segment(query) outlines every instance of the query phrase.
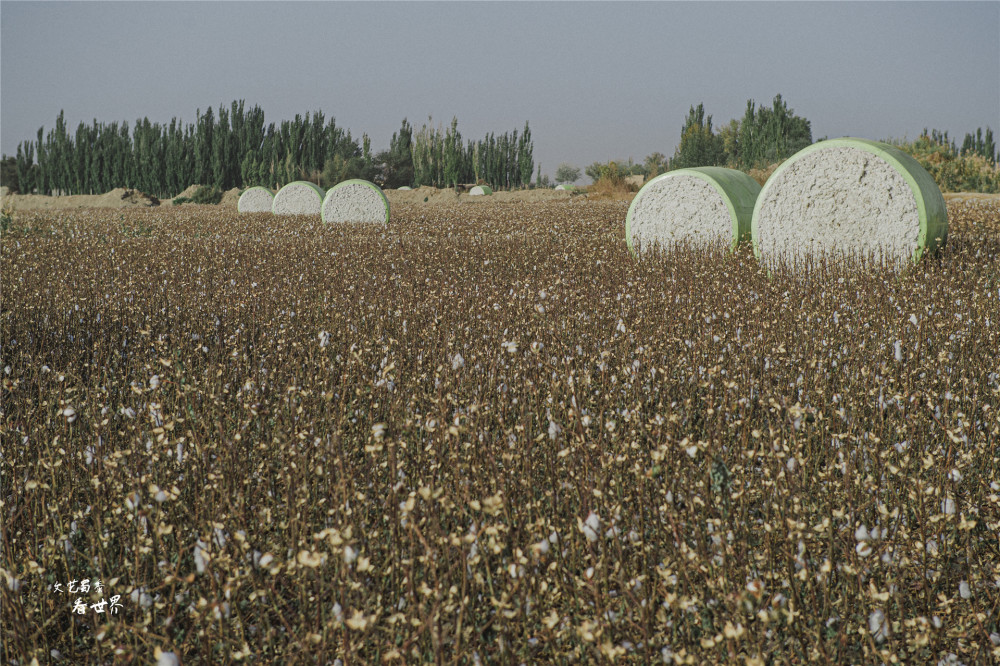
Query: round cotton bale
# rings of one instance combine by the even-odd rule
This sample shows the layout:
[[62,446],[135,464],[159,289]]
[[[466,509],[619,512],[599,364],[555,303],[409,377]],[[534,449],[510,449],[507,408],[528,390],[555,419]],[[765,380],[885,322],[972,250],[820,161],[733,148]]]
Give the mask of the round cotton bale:
[[856,138],[844,138],[825,141],[804,148],[778,167],[765,184],[755,206],[752,222],[752,236],[756,255],[769,268],[784,266],[796,269],[824,256],[868,261],[900,266],[942,246],[946,242],[948,222],[944,199],[929,173],[913,158],[887,144]]
[[475,186],[469,190],[469,196],[480,196],[489,195],[493,194],[493,190],[488,186],[483,185],[481,186]]
[[296,181],[283,186],[275,196],[272,205],[272,212],[277,215],[315,215],[320,213],[325,191],[313,183],[305,181]]
[[740,171],[719,167],[699,167],[674,170],[653,178],[641,188],[632,201],[626,217],[626,242],[633,253],[656,246],[666,249],[678,244],[701,246],[723,245],[734,247],[743,239],[749,237],[752,212],[761,185]]
[[327,192],[322,204],[321,219],[327,223],[354,222],[388,223],[390,211],[389,203],[382,190],[376,184],[360,179],[351,179],[337,184]]
[[554,189],[558,191],[573,191],[577,188],[571,184],[559,184]]
[[240,196],[237,203],[237,212],[244,213],[272,212],[274,196],[271,191],[263,187],[255,186],[244,191]]
[[397,189],[400,191],[410,191],[413,189],[409,186],[403,186]]

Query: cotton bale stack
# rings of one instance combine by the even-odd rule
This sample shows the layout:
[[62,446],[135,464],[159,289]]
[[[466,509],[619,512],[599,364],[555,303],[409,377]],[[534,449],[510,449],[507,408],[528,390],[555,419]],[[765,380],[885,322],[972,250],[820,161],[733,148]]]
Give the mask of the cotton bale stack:
[[246,189],[240,196],[237,203],[237,212],[244,213],[271,212],[273,208],[274,194],[268,189],[258,186]]
[[469,194],[471,196],[479,196],[492,195],[493,191],[490,187],[485,185],[477,186],[470,189]]
[[325,193],[323,189],[313,183],[305,181],[294,181],[281,188],[275,196],[272,206],[272,212],[277,215],[315,215],[320,214]]
[[843,138],[820,142],[804,148],[778,167],[765,184],[757,200],[752,221],[752,236],[756,256],[769,268],[785,267],[796,270],[824,257],[857,260],[900,266],[942,246],[947,238],[948,221],[944,199],[929,173],[913,158],[887,144],[856,138]]
[[374,223],[388,223],[390,212],[389,202],[381,189],[373,183],[360,179],[351,179],[338,184],[328,191],[322,203],[321,217],[324,222],[331,223],[357,222]]
[[654,178],[644,185],[633,199],[626,216],[626,241],[633,254],[657,246],[664,250],[680,244],[698,247],[721,246],[735,247],[741,240],[749,237],[753,208],[761,186],[749,176],[739,171],[718,167],[699,167],[674,170]]

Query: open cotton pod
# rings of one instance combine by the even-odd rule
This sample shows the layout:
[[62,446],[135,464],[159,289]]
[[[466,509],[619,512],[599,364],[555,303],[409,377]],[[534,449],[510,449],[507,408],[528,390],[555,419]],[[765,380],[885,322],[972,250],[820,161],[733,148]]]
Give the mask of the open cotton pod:
[[237,210],[241,213],[272,212],[274,196],[271,191],[263,187],[256,186],[247,189],[241,194],[237,203]]
[[643,186],[633,199],[626,216],[626,241],[633,254],[657,247],[666,250],[678,244],[697,247],[720,246],[734,247],[744,238],[749,236],[752,212],[757,196],[761,189],[759,184],[748,175],[736,170],[719,167],[682,168],[656,177]]
[[794,270],[823,257],[828,257],[901,266],[945,244],[948,224],[944,199],[930,174],[913,158],[887,144],[856,138],[826,140],[804,148],[778,167],[765,184],[758,198],[752,219],[752,234],[756,256],[769,268],[788,267]]
[[328,223],[349,222],[361,222],[388,223],[390,212],[389,203],[382,190],[376,184],[360,179],[351,179],[337,184],[327,192],[322,204],[321,217],[323,221]]
[[296,181],[283,186],[275,196],[272,207],[272,212],[277,215],[315,215],[320,213],[324,196],[324,190],[311,182],[303,181]]

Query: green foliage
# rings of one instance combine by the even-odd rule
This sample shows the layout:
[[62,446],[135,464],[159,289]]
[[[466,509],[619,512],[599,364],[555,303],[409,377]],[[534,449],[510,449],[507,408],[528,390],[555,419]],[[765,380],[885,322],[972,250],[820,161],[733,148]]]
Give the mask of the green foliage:
[[940,189],[945,192],[970,192],[993,193],[1000,192],[1000,168],[997,167],[995,150],[993,162],[985,155],[992,137],[992,132],[988,129],[985,138],[978,144],[973,141],[969,147],[969,134],[961,152],[956,146],[954,142],[949,140],[947,132],[943,133],[937,130],[925,130],[916,141],[897,140],[891,139],[885,140],[915,158],[931,175]]
[[643,165],[644,175],[648,178],[654,177],[668,170],[668,159],[661,153],[657,152],[653,152],[645,158]]
[[274,190],[294,180],[308,180],[328,188],[348,178],[362,178],[390,186],[425,184],[439,187],[483,179],[496,188],[513,188],[528,185],[533,168],[531,130],[526,122],[523,130],[464,144],[455,117],[447,130],[424,127],[415,136],[406,119],[387,150],[374,154],[367,134],[358,141],[319,110],[266,126],[263,111],[257,106],[247,109],[243,100],[216,109],[196,110],[195,123],[185,124],[174,117],[169,124],[152,123],[148,118],[138,119],[131,131],[128,122],[80,124],[74,133],[68,132],[63,111],[59,113],[54,130],[39,128],[36,141],[23,142],[15,159],[20,191],[69,194],[106,192],[116,187],[135,189],[165,198],[193,183],[205,183],[222,190],[260,185]]
[[727,166],[747,171],[758,169],[783,160],[812,143],[811,124],[807,119],[795,115],[778,93],[769,107],[756,106],[753,100],[748,100],[743,120],[731,120],[714,133],[712,126],[712,116],[706,115],[702,104],[691,108],[682,129],[681,140],[669,165],[661,158],[645,164],[646,175],[650,177],[667,169],[702,166]]
[[991,128],[987,127],[984,137],[982,128],[977,128],[976,135],[966,134],[961,151],[961,155],[979,155],[994,165],[997,163],[998,159],[997,147],[994,141],[993,133]]
[[753,100],[748,100],[745,114],[738,126],[730,126],[729,135],[723,139],[727,142],[727,161],[732,165],[745,170],[762,167],[776,162],[780,162],[812,143],[811,126],[810,121],[795,115],[793,110],[788,108],[779,93],[774,99],[770,108],[762,106],[755,107]]
[[19,181],[20,183],[17,165],[17,159],[14,157],[8,157],[5,153],[0,162],[0,186],[7,187],[9,193],[16,193],[20,192]]
[[393,133],[389,150],[378,153],[375,158],[375,163],[377,172],[376,181],[382,188],[395,188],[412,185],[414,177],[414,171],[412,153],[412,128],[404,117],[399,133]]
[[437,129],[433,128],[431,117],[414,136],[412,146],[413,181],[416,186],[429,185],[437,187],[446,187],[469,182],[490,184],[494,189],[512,189],[528,186],[533,168],[533,145],[528,122],[520,134],[517,130],[498,136],[492,132],[479,142],[468,141],[463,149],[461,135],[457,128],[457,118],[453,118],[450,126],[446,131],[439,125]]
[[567,163],[561,163],[557,168],[555,175],[555,179],[556,183],[571,183],[576,181],[580,176],[580,169]]
[[712,128],[712,115],[705,116],[703,104],[699,103],[698,107],[691,107],[682,129],[681,140],[670,163],[671,168],[681,168],[707,166],[716,166],[725,164],[726,159],[721,138],[714,134]]
[[646,173],[644,165],[635,164],[631,158],[628,160],[613,160],[606,162],[595,162],[585,168],[585,174],[590,177],[593,183],[596,183],[602,179],[610,179],[610,181],[620,181],[624,182],[625,177],[635,175],[646,175]]
[[5,199],[0,208],[0,234],[6,234],[13,224],[15,210],[13,204],[9,199]]

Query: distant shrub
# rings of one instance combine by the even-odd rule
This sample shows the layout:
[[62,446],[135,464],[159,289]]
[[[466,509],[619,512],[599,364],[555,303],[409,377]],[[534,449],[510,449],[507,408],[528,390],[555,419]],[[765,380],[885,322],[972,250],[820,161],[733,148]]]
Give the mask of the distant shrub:
[[1000,169],[987,158],[973,152],[960,153],[952,142],[948,141],[947,135],[934,131],[928,134],[926,130],[916,141],[894,140],[885,141],[914,157],[930,174],[943,192],[970,192],[993,193],[1000,192]]
[[615,199],[628,198],[640,188],[627,180],[628,172],[622,170],[616,162],[611,161],[605,164],[595,165],[588,169],[588,174],[597,174],[596,181],[588,188],[588,193],[598,198],[610,198]]

